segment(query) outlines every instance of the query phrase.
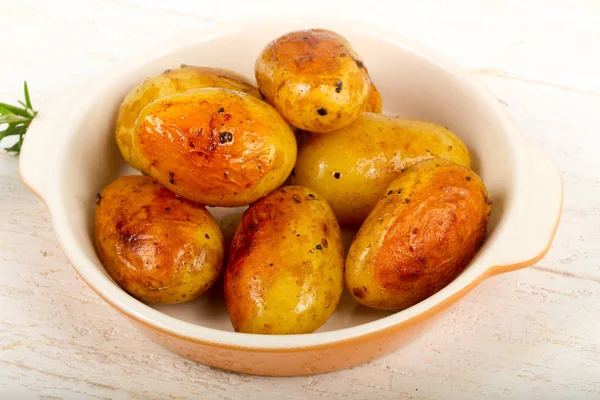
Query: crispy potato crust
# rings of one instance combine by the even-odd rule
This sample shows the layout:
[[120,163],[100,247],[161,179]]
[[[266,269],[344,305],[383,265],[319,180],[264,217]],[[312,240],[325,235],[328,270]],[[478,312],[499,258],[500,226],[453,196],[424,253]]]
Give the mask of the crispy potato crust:
[[325,323],[338,304],[343,288],[344,255],[339,226],[328,204],[315,192],[299,186],[287,186],[279,189],[251,206],[245,213],[231,243],[229,259],[224,278],[225,297],[228,311],[234,328],[238,332],[272,334],[310,333]]
[[217,223],[209,212],[202,206],[178,197],[148,176],[125,176],[108,185],[97,198],[95,213],[95,244],[101,261],[109,275],[128,293],[145,302],[166,304],[187,302],[205,293],[216,280],[221,270],[223,261],[223,238]]
[[210,206],[241,206],[250,204],[279,187],[289,175],[295,162],[297,149],[295,137],[290,127],[272,106],[245,93],[217,88],[207,88],[190,91],[161,99],[144,108],[136,125],[134,136],[134,145],[145,170],[162,184],[182,197]]
[[485,238],[491,206],[485,186],[477,174],[468,168],[442,159],[430,159],[418,163],[408,169],[390,184],[386,192],[366,220],[353,241],[347,257],[345,276],[348,290],[359,303],[369,307],[395,311],[407,308],[432,295],[447,285],[469,264]]

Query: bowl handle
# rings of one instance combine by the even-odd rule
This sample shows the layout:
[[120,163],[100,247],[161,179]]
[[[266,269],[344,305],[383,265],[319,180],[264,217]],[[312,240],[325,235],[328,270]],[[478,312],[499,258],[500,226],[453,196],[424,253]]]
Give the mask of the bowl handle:
[[555,235],[560,219],[563,200],[563,184],[561,172],[552,161],[538,150],[532,147],[528,193],[528,198],[513,221],[503,236],[508,239],[506,243],[502,243],[502,253],[495,257],[498,261],[487,273],[493,275],[533,265],[543,258],[549,250]]
[[72,100],[74,90],[70,92],[56,96],[43,103],[36,116],[31,123],[26,133],[19,158],[19,172],[21,179],[26,186],[43,201],[47,191],[46,184],[49,164],[53,154],[53,146],[55,142],[61,140],[60,135],[60,127],[65,116],[65,112]]

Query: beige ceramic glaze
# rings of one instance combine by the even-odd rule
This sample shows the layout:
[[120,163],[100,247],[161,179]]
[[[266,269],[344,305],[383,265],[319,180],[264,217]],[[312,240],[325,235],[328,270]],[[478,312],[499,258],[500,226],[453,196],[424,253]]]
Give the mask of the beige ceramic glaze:
[[[75,94],[68,94],[45,105],[30,127],[20,159],[20,172],[23,180],[48,206],[58,241],[75,269],[96,293],[133,321],[158,342],[186,357],[217,367],[254,374],[273,375],[296,375],[320,373],[357,365],[395,350],[415,337],[445,309],[487,276],[533,264],[545,254],[553,238],[562,206],[562,180],[559,172],[551,161],[529,145],[515,127],[496,98],[464,71],[431,50],[391,33],[353,22],[279,18],[217,25],[212,29],[169,42],[120,66],[114,72]],[[121,158],[113,134],[118,106],[128,90],[147,77],[183,63],[225,68],[253,77],[254,62],[262,47],[272,39],[291,30],[316,27],[334,30],[347,37],[362,57],[382,95],[385,113],[421,119],[447,126],[459,135],[472,152],[474,168],[484,180],[494,203],[488,238],[472,263],[447,287],[413,307],[394,314],[364,308],[354,303],[347,294],[330,320],[314,334],[268,336],[233,333],[219,287],[191,303],[169,306],[148,306],[131,297],[110,279],[96,256],[92,235],[95,194],[121,174],[132,173]],[[229,209],[211,209],[217,218],[233,211]]]

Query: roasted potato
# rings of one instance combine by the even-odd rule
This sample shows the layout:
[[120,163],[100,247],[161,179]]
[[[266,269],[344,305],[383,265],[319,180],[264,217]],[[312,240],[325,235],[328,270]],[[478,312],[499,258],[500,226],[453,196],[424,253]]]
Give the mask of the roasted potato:
[[257,88],[245,77],[228,70],[207,67],[183,66],[181,68],[168,70],[161,74],[147,79],[129,92],[124,99],[119,109],[115,133],[116,142],[126,162],[138,170],[142,170],[142,163],[134,157],[132,146],[132,138],[135,122],[141,111],[148,104],[163,97],[180,93],[193,89],[208,87],[219,87],[244,92],[260,99],[261,95]]
[[104,189],[97,197],[95,213],[95,244],[100,259],[109,275],[128,293],[144,302],[165,304],[180,303],[194,299],[206,292],[217,279],[222,268],[224,251],[222,234],[214,218],[203,206],[180,198],[162,186],[151,177],[138,175],[119,178]]
[[368,96],[364,111],[367,112],[378,113],[382,113],[382,100],[379,92],[375,85],[371,82]]
[[296,159],[296,140],[291,128],[272,106],[245,93],[217,88],[207,88],[189,91],[157,100],[143,109],[136,124],[133,139],[136,156],[147,173],[174,192],[187,199],[211,206],[241,206],[250,204],[279,187],[290,174]]
[[437,158],[422,161],[409,168],[391,183],[356,235],[349,250],[346,262],[345,279],[348,290],[359,303],[372,308],[396,311],[412,306],[437,292],[451,282],[468,264],[484,241],[491,207],[486,188],[478,175],[467,167],[442,159]]
[[244,214],[230,246],[229,260],[224,277],[224,288],[226,304],[234,329],[239,332],[269,334],[291,334],[312,332],[325,323],[338,304],[343,288],[343,272],[344,254],[339,226],[328,204],[315,192],[299,186],[287,186],[279,189],[252,205]]
[[311,135],[303,144],[299,150],[297,162],[290,181],[294,184],[306,186],[320,193],[332,207],[340,223],[347,224],[361,223],[367,216],[385,189],[398,173],[416,162],[426,158],[439,157],[470,167],[470,157],[466,146],[456,135],[446,128],[431,123],[364,112],[358,120],[343,129],[323,135]]
[[255,65],[255,74],[260,90],[270,103],[274,105],[284,118],[295,127],[311,132],[320,133],[330,132],[342,128],[355,120],[365,108],[370,88],[370,79],[362,61],[345,38],[331,31],[320,29],[311,29],[292,32],[278,38],[267,45],[260,54]]

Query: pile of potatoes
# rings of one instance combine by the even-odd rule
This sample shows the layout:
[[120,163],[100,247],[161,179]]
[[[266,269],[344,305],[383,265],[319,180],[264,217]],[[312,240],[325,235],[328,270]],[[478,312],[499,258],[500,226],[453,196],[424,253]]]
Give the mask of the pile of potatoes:
[[[344,37],[325,29],[294,31],[272,41],[261,51],[254,67],[258,87],[244,77],[228,70],[184,65],[148,79],[129,92],[120,106],[115,131],[116,142],[126,162],[143,173],[117,179],[96,196],[95,241],[99,257],[111,277],[127,292],[143,302],[169,304],[187,302],[205,293],[222,276],[227,309],[235,331],[268,334],[310,333],[323,325],[335,310],[345,287],[358,303],[368,307],[395,311],[410,307],[443,288],[457,276],[472,259],[485,238],[491,205],[485,186],[478,175],[470,169],[469,150],[450,129],[427,122],[381,115],[382,101],[363,61]],[[205,206],[231,207],[248,206],[229,244],[225,242],[223,232]],[[342,243],[340,225],[359,228],[346,255]]]

